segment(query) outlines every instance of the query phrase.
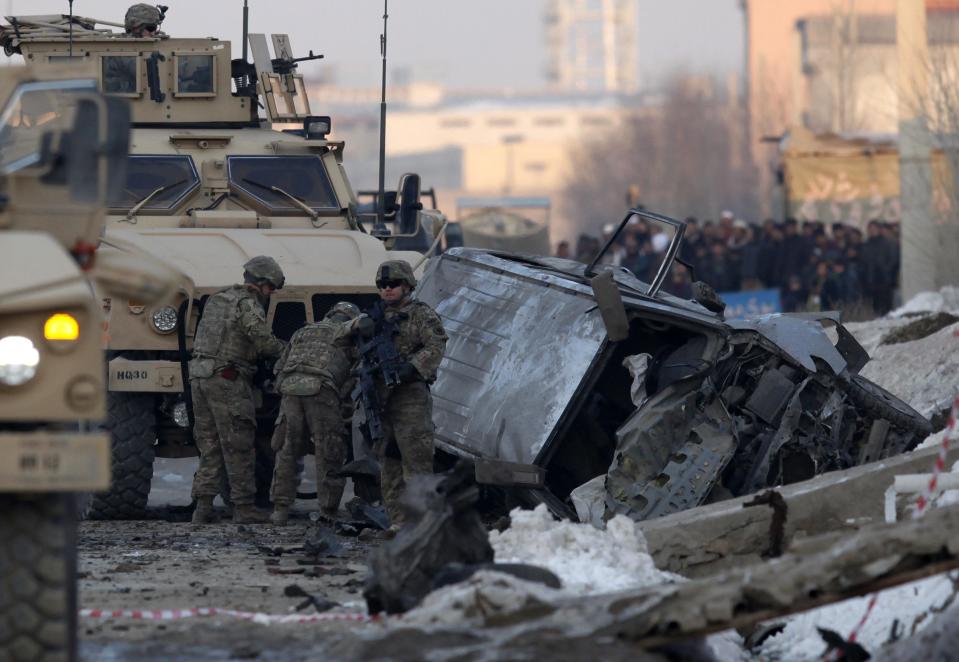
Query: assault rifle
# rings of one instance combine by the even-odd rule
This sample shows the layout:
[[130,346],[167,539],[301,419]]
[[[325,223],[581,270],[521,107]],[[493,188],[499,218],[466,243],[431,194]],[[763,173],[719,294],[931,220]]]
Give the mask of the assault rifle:
[[383,404],[380,400],[378,389],[378,377],[388,389],[401,383],[401,377],[398,369],[402,359],[395,348],[394,337],[399,331],[396,321],[388,321],[385,316],[384,304],[380,300],[365,312],[372,322],[372,334],[361,332],[357,345],[360,361],[354,372],[357,378],[357,383],[351,395],[354,402],[358,401],[362,403],[366,420],[363,431],[364,435],[374,444],[381,441],[384,437],[382,422]]

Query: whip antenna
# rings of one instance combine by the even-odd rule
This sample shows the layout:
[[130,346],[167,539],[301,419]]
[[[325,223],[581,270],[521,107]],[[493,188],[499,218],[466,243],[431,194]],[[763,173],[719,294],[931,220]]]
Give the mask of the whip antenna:
[[380,37],[380,46],[382,61],[380,120],[379,165],[378,182],[377,214],[376,229],[383,229],[385,225],[385,147],[386,125],[386,86],[387,64],[387,40],[388,0],[384,0],[383,31]]

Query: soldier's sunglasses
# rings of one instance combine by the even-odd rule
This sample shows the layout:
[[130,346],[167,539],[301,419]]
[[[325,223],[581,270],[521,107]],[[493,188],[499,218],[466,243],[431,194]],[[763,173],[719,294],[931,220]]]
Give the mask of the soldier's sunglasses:
[[156,32],[158,27],[156,24],[143,24],[142,27],[144,31]]
[[375,282],[378,289],[390,289],[399,287],[405,282],[401,280],[379,280]]

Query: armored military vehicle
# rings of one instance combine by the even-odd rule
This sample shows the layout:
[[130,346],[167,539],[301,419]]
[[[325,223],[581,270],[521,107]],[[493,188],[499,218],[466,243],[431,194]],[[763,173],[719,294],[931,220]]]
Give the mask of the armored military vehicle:
[[[420,228],[439,229],[443,219],[438,212],[421,209],[418,176],[404,175],[395,223],[374,223],[357,212],[356,196],[343,167],[344,143],[329,139],[331,118],[314,114],[297,62],[322,56],[294,58],[286,35],[272,35],[275,58],[271,56],[265,35],[249,34],[252,57],[233,58],[230,42],[214,38],[176,38],[160,33],[144,38],[113,29],[117,24],[95,19],[56,15],[8,17],[9,25],[0,26],[0,41],[7,54],[19,54],[36,66],[50,66],[70,57],[94,64],[102,92],[130,101],[134,126],[125,188],[111,201],[105,240],[117,250],[141,250],[174,265],[193,281],[172,303],[152,307],[139,300],[108,297],[109,423],[113,445],[114,485],[91,503],[90,516],[108,518],[137,517],[146,506],[155,455],[173,457],[195,454],[186,368],[196,326],[207,296],[240,280],[243,263],[259,253],[276,257],[286,274],[286,286],[272,297],[267,314],[276,336],[288,340],[297,328],[322,316],[334,302],[346,299],[364,306],[375,297],[375,268],[385,259],[398,258],[421,264],[422,253],[393,250],[397,241],[421,235]],[[275,414],[275,398],[261,392],[260,441],[269,436]]]
[[110,443],[106,433],[94,431],[106,414],[106,385],[101,342],[103,319],[100,302],[89,285],[91,278],[102,291],[153,301],[167,289],[166,268],[143,274],[141,259],[117,252],[101,256],[95,249],[104,221],[103,205],[124,180],[130,118],[125,104],[99,95],[91,69],[83,76],[62,66],[38,68],[4,68],[0,74],[0,279],[0,658],[7,660],[73,660],[76,605],[74,492],[107,489],[110,479]]

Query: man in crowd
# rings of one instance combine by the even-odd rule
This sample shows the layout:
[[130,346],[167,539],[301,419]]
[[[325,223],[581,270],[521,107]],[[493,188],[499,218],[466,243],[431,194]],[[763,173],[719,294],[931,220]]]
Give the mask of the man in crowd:
[[274,438],[276,456],[271,492],[274,509],[270,522],[279,525],[287,524],[289,517],[289,510],[295,498],[299,475],[297,460],[308,452],[311,435],[315,445],[315,454],[318,506],[323,515],[331,518],[337,513],[346,481],[337,475],[346,460],[348,439],[342,411],[343,402],[347,398],[354,353],[350,333],[350,323],[359,316],[359,309],[350,302],[339,302],[332,307],[323,320],[306,325],[296,331],[274,369],[282,396],[281,411],[286,430],[285,438]]
[[[382,263],[377,270],[376,283],[381,301],[376,304],[383,307],[383,316],[387,323],[395,323],[397,328],[392,340],[401,362],[397,369],[401,383],[388,389],[382,381],[378,386],[379,400],[383,409],[381,414],[385,438],[374,449],[381,465],[381,488],[386,509],[391,519],[393,532],[401,526],[403,517],[399,501],[407,483],[413,476],[432,474],[434,448],[431,395],[429,386],[434,380],[445,350],[447,336],[440,318],[427,303],[410,298],[416,283],[412,267],[405,261],[393,260]],[[361,337],[370,337],[383,331],[373,327],[372,318],[360,317],[354,326]]]
[[260,523],[266,521],[266,515],[255,509],[254,446],[256,423],[252,384],[257,362],[261,357],[276,358],[283,352],[284,344],[272,335],[264,316],[270,294],[283,286],[285,278],[279,265],[272,257],[256,256],[244,264],[244,282],[214,294],[206,303],[195,337],[193,355],[189,368],[195,422],[194,435],[200,454],[200,464],[193,481],[192,496],[198,502],[192,518],[195,525],[213,521],[213,499],[220,491],[225,469],[234,507],[234,523]]

